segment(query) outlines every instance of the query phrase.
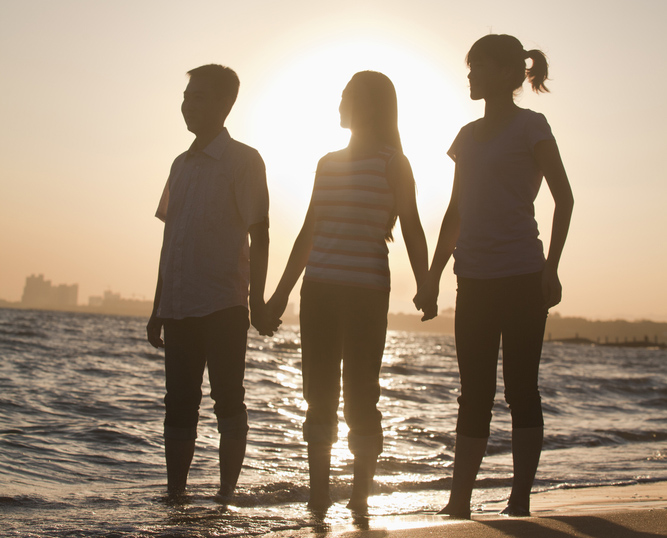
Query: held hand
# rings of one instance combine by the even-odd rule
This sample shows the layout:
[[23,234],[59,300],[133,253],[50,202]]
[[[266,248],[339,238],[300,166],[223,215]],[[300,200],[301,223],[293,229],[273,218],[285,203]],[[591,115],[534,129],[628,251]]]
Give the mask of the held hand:
[[547,264],[544,269],[542,275],[542,290],[544,301],[544,306],[547,310],[552,307],[560,303],[562,296],[562,287],[557,273],[557,269],[551,267]]
[[269,312],[268,308],[266,304],[262,304],[251,307],[251,323],[259,333],[261,336],[273,336],[282,322],[280,319],[272,317]]
[[289,296],[285,296],[276,291],[266,304],[268,312],[270,317],[278,319],[283,315],[286,309],[289,300]]
[[413,300],[414,303],[417,309],[422,311],[424,315],[422,316],[421,321],[427,321],[436,317],[438,311],[437,300],[439,293],[439,289],[438,285],[432,282],[431,278],[428,278],[419,289]]
[[423,315],[421,319],[422,322],[430,320],[435,318],[438,314],[438,307],[437,303],[432,303],[421,308]]
[[164,348],[164,342],[161,337],[161,333],[163,325],[163,320],[159,318],[152,314],[146,326],[147,338],[149,342],[153,347],[158,348]]

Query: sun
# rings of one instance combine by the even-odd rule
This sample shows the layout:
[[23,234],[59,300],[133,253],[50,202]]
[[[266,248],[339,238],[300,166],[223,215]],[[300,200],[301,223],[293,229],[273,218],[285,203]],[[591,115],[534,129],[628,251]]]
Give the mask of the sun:
[[[374,36],[357,39],[331,40],[272,64],[261,81],[255,80],[245,99],[246,107],[239,116],[245,120],[233,129],[242,134],[242,139],[258,149],[265,161],[271,200],[272,266],[282,268],[305,216],[311,195],[317,163],[324,154],[346,147],[351,133],[341,127],[338,109],[343,89],[356,72],[364,70],[380,71],[391,79],[397,91],[399,112],[399,127],[404,151],[411,163],[415,177],[418,203],[423,225],[430,245],[434,244],[450,196],[454,165],[446,153],[461,126],[469,121],[472,114],[470,110],[465,65],[462,58],[455,64],[444,55],[441,59],[435,51],[428,52],[408,42]],[[391,249],[392,265],[392,302],[396,311],[412,309],[413,281],[400,235],[395,233],[396,243]],[[269,270],[269,283],[276,281],[279,275]]]
[[366,38],[324,44],[288,60],[274,68],[268,79],[254,98],[247,125],[248,138],[265,159],[274,206],[286,202],[291,215],[300,208],[302,217],[310,197],[317,160],[326,153],[344,147],[349,139],[349,131],[340,127],[338,109],[342,90],[355,72],[368,69],[383,72],[391,79],[397,89],[399,109],[399,124],[405,153],[411,161],[419,191],[435,188],[447,191],[451,188],[452,168],[445,154],[465,116],[465,108],[460,105],[467,97],[466,81],[453,81],[444,65],[405,44],[384,40]]

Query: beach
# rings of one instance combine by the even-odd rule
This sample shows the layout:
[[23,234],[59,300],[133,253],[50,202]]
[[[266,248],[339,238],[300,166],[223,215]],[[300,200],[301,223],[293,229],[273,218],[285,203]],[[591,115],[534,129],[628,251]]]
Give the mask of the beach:
[[[334,502],[322,525],[308,512],[308,464],[302,429],[305,407],[301,391],[300,337],[297,327],[284,327],[272,338],[249,334],[246,374],[246,399],[251,425],[245,462],[234,501],[227,510],[212,499],[218,488],[218,433],[206,379],[195,457],[191,470],[186,503],[166,502],[163,430],[164,367],[162,354],[145,341],[145,319],[76,313],[0,309],[0,484],[0,515],[3,538],[203,538],[269,535],[280,531],[285,536],[343,536],[361,532],[345,507],[351,492],[353,461],[341,408],[338,442],[333,447],[331,492]],[[545,342],[540,383],[546,426],[544,447],[533,491],[533,519],[509,520],[498,516],[510,493],[512,470],[510,414],[503,399],[500,369],[491,435],[472,500],[473,522],[449,522],[435,514],[446,503],[451,485],[459,380],[453,336],[389,330],[381,374],[382,394],[380,401],[385,437],[370,505],[367,536],[449,536],[543,536],[557,538],[589,525],[590,531],[579,536],[624,536],[643,528],[644,536],[661,536],[655,528],[667,528],[664,520],[667,485],[667,350]]]
[[427,514],[373,518],[363,518],[348,525],[326,526],[290,531],[283,531],[267,534],[265,538],[440,538],[562,538],[566,537],[589,538],[642,538],[667,536],[667,481],[641,484],[553,490],[537,493],[532,496],[532,516],[528,518],[508,518],[497,514],[504,506],[504,502],[486,504],[482,513],[474,513],[471,521],[457,521],[433,514]]

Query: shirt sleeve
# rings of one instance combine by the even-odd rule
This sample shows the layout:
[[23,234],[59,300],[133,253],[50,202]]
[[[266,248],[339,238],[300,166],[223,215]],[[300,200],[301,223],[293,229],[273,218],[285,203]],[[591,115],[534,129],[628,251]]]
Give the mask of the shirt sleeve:
[[165,223],[166,218],[169,200],[169,189],[170,183],[168,179],[163,190],[155,215],[158,219]]
[[155,215],[159,219],[163,222],[166,222],[171,187],[174,177],[178,174],[183,162],[184,154],[177,157],[172,164],[169,175],[159,202]]
[[238,168],[235,180],[235,196],[238,209],[242,219],[247,228],[257,223],[268,222],[269,204],[269,197],[264,163],[259,153],[253,151]]
[[531,114],[531,118],[526,125],[526,134],[529,146],[532,151],[537,143],[544,140],[553,140],[554,138],[551,128],[543,114],[539,113]]
[[468,126],[467,125],[460,129],[460,130],[446,154],[455,162],[456,162],[459,157],[465,130]]

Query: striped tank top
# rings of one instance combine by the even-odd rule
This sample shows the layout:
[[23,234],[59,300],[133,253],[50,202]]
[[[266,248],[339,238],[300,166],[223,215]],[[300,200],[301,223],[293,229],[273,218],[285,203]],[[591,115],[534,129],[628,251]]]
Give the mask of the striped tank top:
[[313,244],[303,280],[376,289],[386,291],[390,290],[390,275],[388,261],[388,250],[385,238],[394,206],[394,196],[387,179],[386,170],[388,163],[395,153],[393,148],[387,147],[376,154],[351,160],[342,152],[328,154],[320,163],[315,180],[311,209],[314,213],[315,224]]

